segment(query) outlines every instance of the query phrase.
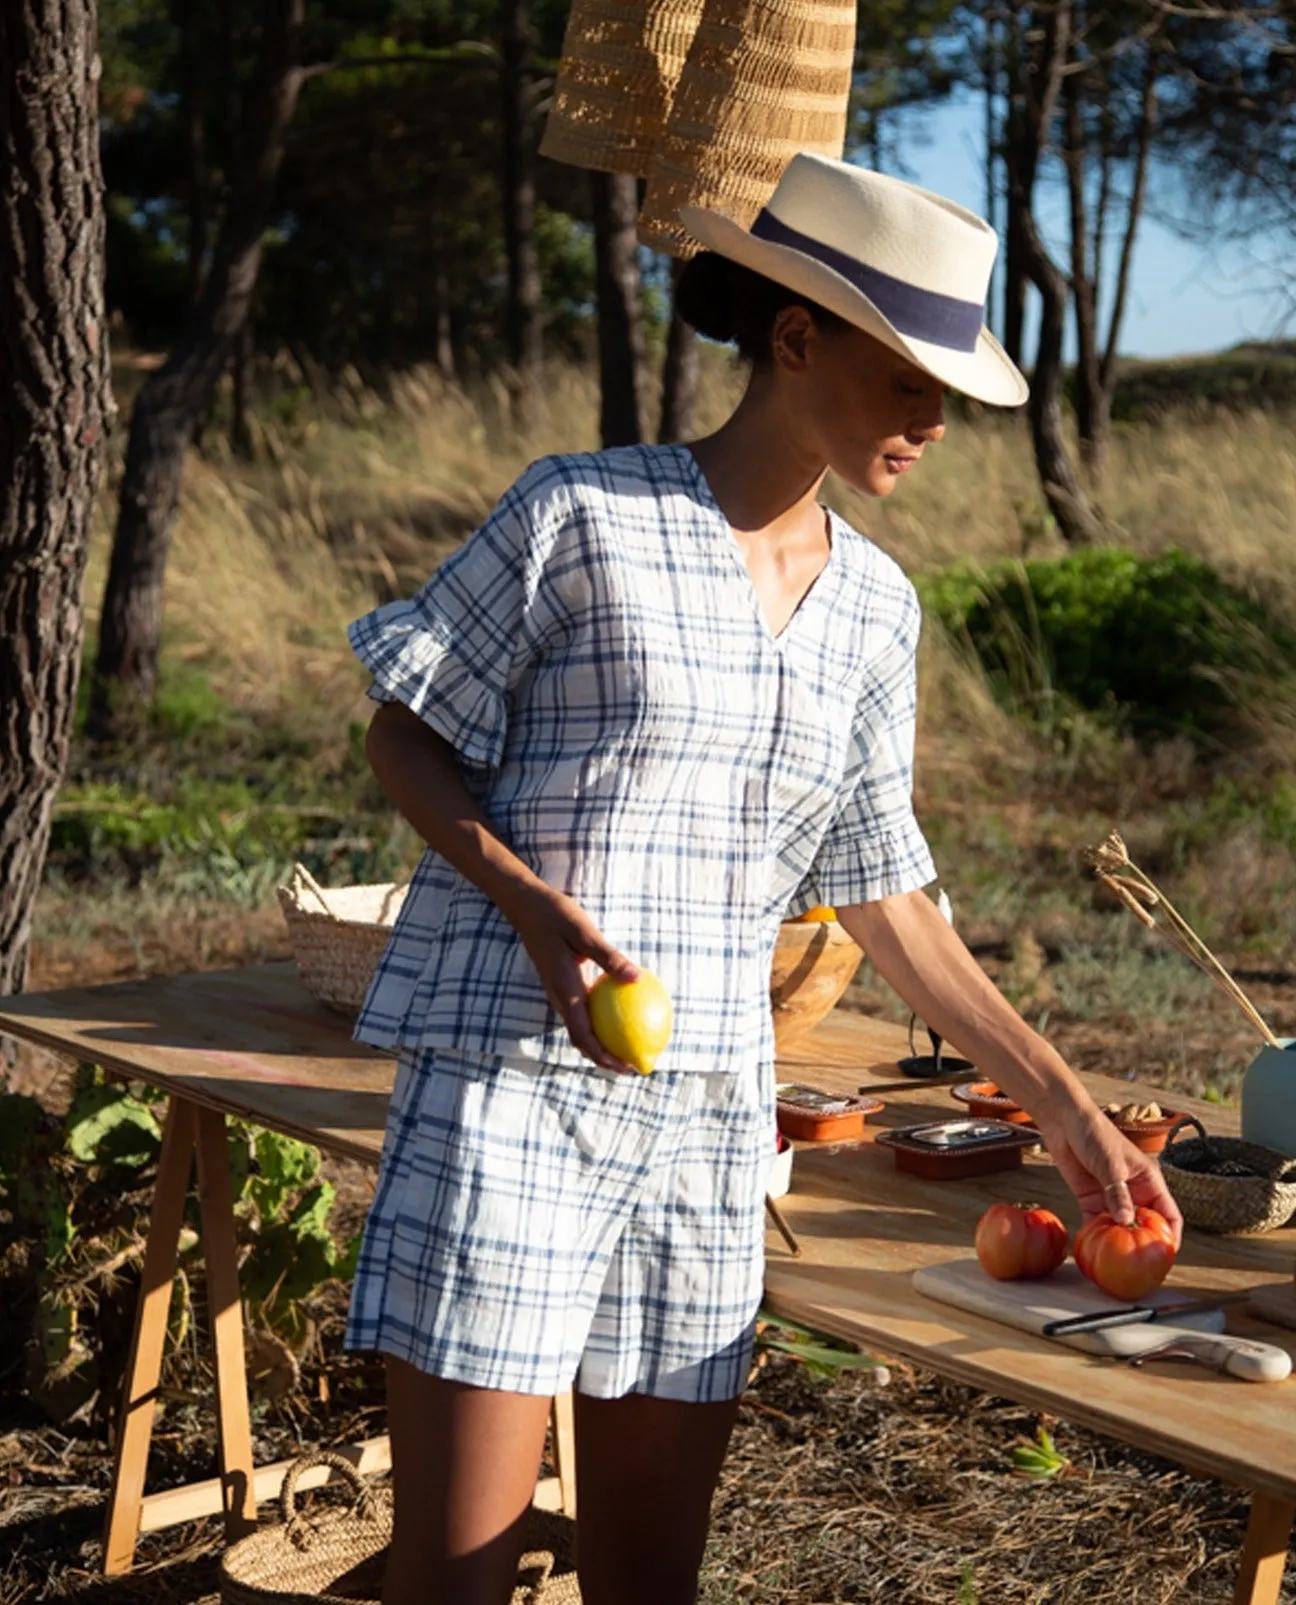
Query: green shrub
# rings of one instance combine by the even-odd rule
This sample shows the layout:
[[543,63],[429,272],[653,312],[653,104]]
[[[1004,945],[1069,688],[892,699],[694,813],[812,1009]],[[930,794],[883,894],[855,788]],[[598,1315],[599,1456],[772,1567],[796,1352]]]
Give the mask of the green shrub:
[[1103,547],[1074,552],[1059,560],[1001,561],[983,567],[959,564],[919,582],[924,605],[955,639],[963,641],[985,667],[999,696],[1017,710],[1037,716],[1054,709],[1058,701],[1101,713],[1134,735],[1203,734],[1222,731],[1232,710],[1264,682],[1296,675],[1296,635],[1200,559],[1175,551],[1144,559],[1123,548]]

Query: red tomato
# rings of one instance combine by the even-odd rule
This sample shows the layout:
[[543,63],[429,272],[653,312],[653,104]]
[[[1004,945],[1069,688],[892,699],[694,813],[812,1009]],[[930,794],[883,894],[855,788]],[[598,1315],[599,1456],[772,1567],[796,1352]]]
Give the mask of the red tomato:
[[1174,1262],[1175,1251],[1172,1227],[1159,1212],[1138,1206],[1133,1225],[1120,1225],[1106,1212],[1089,1221],[1077,1235],[1074,1247],[1075,1260],[1082,1273],[1113,1297],[1128,1301],[1136,1300],[1160,1286]]
[[1049,1274],[1066,1259],[1068,1248],[1068,1235],[1061,1221],[1050,1211],[1038,1206],[1000,1202],[990,1206],[980,1219],[976,1232],[975,1245],[979,1261],[989,1275],[1000,1280],[1041,1277]]

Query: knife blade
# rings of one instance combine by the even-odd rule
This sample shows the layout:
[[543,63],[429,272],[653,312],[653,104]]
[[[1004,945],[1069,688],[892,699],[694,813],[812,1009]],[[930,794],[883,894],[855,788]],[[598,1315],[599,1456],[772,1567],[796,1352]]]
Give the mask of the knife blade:
[[1182,1316],[1201,1313],[1244,1302],[1249,1296],[1249,1291],[1205,1297],[1172,1305],[1132,1305],[1051,1321],[1042,1328],[1042,1335],[1049,1337],[1069,1334],[1101,1331],[1116,1327],[1143,1322],[1161,1321],[1170,1323]]

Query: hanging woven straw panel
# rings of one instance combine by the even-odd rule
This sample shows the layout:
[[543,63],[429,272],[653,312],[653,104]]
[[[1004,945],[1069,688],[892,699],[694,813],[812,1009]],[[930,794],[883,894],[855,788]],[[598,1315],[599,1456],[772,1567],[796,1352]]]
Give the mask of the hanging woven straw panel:
[[709,0],[680,77],[666,128],[654,161],[639,222],[641,242],[676,256],[690,256],[698,249],[679,223],[680,207],[690,205],[721,210],[748,227],[769,198],[792,157],[800,151],[840,158],[843,152],[854,49],[856,12],[855,5],[766,3],[762,0]]
[[765,204],[794,153],[805,151],[839,158],[843,151],[854,54],[856,7],[829,0],[574,0],[565,35],[563,58],[540,153],[574,165],[612,172],[628,172],[648,181],[638,232],[643,243],[676,256],[690,256],[698,249],[677,220],[685,204],[715,207],[747,226]]
[[576,166],[648,178],[690,45],[703,15],[703,0],[574,0],[565,30],[561,65],[540,149],[541,155]]

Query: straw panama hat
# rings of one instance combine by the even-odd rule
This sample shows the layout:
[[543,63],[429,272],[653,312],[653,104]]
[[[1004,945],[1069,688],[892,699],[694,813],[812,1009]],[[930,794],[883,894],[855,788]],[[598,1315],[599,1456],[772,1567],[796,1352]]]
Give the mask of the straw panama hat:
[[801,293],[866,332],[959,392],[993,405],[1018,406],[1028,398],[1027,382],[984,324],[984,308],[998,243],[994,229],[970,211],[915,185],[831,158],[803,153],[792,157],[768,202],[748,230],[723,212],[687,205],[680,210],[681,222],[702,246]]

